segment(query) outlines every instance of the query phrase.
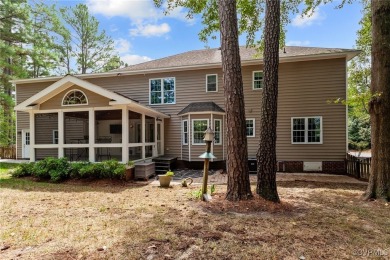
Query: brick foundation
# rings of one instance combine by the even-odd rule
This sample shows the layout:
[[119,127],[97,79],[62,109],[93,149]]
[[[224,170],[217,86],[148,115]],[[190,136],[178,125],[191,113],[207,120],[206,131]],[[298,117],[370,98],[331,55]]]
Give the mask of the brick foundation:
[[[182,160],[178,160],[177,163],[177,168],[199,169],[203,169],[204,165],[204,161],[190,161],[192,162]],[[226,170],[226,161],[215,161],[209,163],[209,169],[212,170],[217,170],[221,169]]]
[[303,161],[279,161],[278,164],[278,171],[281,172],[303,172]]
[[342,174],[346,174],[346,162],[344,161],[323,161],[322,164],[322,172],[325,173]]
[[[346,165],[345,161],[322,161],[322,169],[319,173],[343,174],[347,173],[346,172]],[[297,173],[304,172],[303,168],[304,168],[304,161],[279,161],[277,166],[278,172],[295,172]],[[203,169],[204,161],[190,161],[192,162],[181,160],[177,160],[177,168],[199,169]],[[210,169],[215,170],[226,169],[226,161],[218,161],[214,162],[210,162]],[[250,173],[255,173],[254,171]]]

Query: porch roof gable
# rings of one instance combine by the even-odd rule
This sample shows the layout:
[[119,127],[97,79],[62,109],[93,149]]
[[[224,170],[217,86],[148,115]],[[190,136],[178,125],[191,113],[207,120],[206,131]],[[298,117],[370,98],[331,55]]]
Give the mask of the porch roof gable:
[[147,106],[140,104],[136,101],[117,93],[108,90],[104,88],[94,84],[71,75],[66,75],[61,79],[24,101],[19,104],[13,108],[17,111],[39,110],[39,105],[65,90],[75,85],[110,99],[109,105],[127,105],[135,109],[137,109],[151,113],[163,118],[170,118],[167,115]]

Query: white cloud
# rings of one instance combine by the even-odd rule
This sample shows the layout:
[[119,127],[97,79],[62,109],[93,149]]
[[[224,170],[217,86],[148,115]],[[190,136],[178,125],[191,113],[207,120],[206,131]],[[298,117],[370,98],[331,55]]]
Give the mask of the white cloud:
[[292,25],[298,27],[306,27],[311,25],[315,22],[319,22],[325,19],[325,15],[321,13],[319,8],[315,8],[312,12],[302,16],[301,14],[296,15],[292,21]]
[[115,48],[118,53],[121,54],[129,52],[131,48],[132,47],[130,42],[128,40],[121,38],[115,40]]
[[132,65],[140,63],[145,62],[152,60],[150,57],[137,55],[127,54],[122,56],[121,55],[121,60],[125,63],[129,64],[127,65]]
[[167,23],[163,23],[159,25],[148,24],[144,25],[142,24],[138,24],[137,23],[136,28],[130,29],[130,35],[133,36],[155,37],[159,37],[171,31],[170,27]]
[[[140,22],[146,20],[152,20],[156,21],[166,16],[163,12],[167,7],[166,2],[161,10],[154,6],[153,0],[86,0],[86,3],[92,13],[102,14],[108,17],[119,16],[126,17],[130,18],[133,22]],[[168,14],[168,18],[169,17],[192,22],[186,18],[186,13],[182,7],[176,8]]]
[[310,45],[310,41],[301,41],[297,40],[299,41],[290,41],[286,42],[286,46],[308,46]]
[[108,17],[118,16],[127,17],[134,21],[155,18],[164,14],[154,7],[153,1],[137,0],[86,0],[86,4],[91,12],[100,14],[104,15]]

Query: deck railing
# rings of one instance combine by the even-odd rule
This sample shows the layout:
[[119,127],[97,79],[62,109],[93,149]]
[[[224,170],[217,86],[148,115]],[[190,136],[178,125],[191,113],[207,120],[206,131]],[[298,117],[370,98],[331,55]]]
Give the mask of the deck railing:
[[367,180],[369,179],[371,163],[371,158],[361,158],[353,156],[354,155],[347,154],[347,174],[362,180]]

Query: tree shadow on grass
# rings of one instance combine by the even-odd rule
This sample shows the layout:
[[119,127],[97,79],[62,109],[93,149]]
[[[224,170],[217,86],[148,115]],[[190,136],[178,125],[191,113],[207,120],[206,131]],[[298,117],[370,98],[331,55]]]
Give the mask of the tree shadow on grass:
[[0,189],[12,189],[30,192],[93,192],[114,193],[118,193],[130,189],[136,189],[141,188],[150,184],[153,179],[146,181],[133,181],[129,182],[122,180],[101,179],[95,180],[86,179],[72,180],[68,180],[58,183],[54,183],[47,181],[40,181],[36,179],[31,177],[17,178],[10,177],[0,179]]
[[345,189],[350,190],[363,191],[367,188],[367,184],[349,183],[324,182],[318,181],[306,181],[300,180],[298,181],[283,181],[277,182],[277,186],[279,187],[288,188],[298,188],[317,189],[321,188],[330,189]]

